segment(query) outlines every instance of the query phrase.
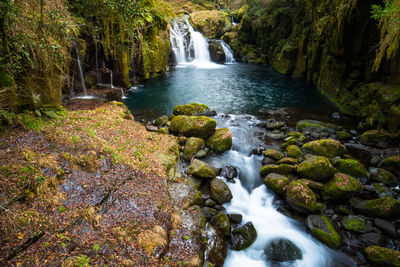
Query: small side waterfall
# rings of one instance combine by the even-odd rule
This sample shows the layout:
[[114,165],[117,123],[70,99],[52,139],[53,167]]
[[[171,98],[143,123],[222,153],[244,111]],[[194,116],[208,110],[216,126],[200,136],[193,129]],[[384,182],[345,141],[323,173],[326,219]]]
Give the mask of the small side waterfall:
[[228,45],[223,41],[221,41],[221,45],[223,49],[225,56],[225,63],[234,63],[236,62],[234,58],[233,52],[229,46],[230,45]]
[[113,81],[113,72],[114,71],[110,70],[110,88],[114,88]]
[[86,96],[87,96],[87,89],[85,83],[84,76],[82,68],[80,59],[79,52],[77,45],[75,44],[76,55],[78,68],[79,72],[80,79],[83,92],[83,95]]
[[95,56],[96,72],[96,83],[101,83],[101,78],[99,66],[98,55],[98,42],[99,41],[95,40]]
[[176,60],[178,64],[187,62],[186,61],[185,50],[185,41],[176,22],[175,21],[172,23],[172,27],[170,33],[170,40],[172,47],[173,52],[175,56]]

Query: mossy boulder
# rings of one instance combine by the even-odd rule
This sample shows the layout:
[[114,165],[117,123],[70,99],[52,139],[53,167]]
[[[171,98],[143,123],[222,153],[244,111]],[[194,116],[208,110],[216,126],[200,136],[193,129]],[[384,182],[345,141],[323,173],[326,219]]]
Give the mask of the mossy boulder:
[[303,132],[307,131],[310,132],[325,132],[334,133],[336,129],[338,131],[340,127],[334,124],[319,121],[315,120],[302,120],[298,122],[297,121],[296,128],[302,131]]
[[339,139],[344,140],[348,140],[352,138],[352,137],[351,133],[347,132],[348,131],[344,131],[340,130],[342,131],[336,131],[336,135]]
[[281,195],[285,192],[287,187],[289,183],[290,182],[288,178],[282,175],[275,173],[271,173],[267,175],[264,180],[264,184],[270,189],[276,193]]
[[384,130],[379,130],[375,129],[373,130],[369,130],[365,132],[361,135],[360,140],[363,144],[380,148],[386,148],[390,145],[394,145],[399,137],[399,135],[397,134],[387,132]]
[[292,181],[289,185],[286,191],[286,200],[291,207],[295,210],[302,213],[311,213],[315,212],[318,208],[316,197],[315,193],[304,183],[299,181]]
[[298,160],[295,158],[287,157],[285,157],[281,159],[276,163],[281,164],[285,164],[294,165],[298,164]]
[[192,116],[180,115],[173,118],[171,122],[170,129],[171,132],[179,133],[183,134],[188,137],[195,137],[206,138],[214,134],[216,126],[216,121],[208,117],[202,116]]
[[322,156],[329,158],[332,158],[338,156],[342,156],[346,151],[346,147],[339,142],[339,141],[331,139],[319,139],[321,140],[317,140],[309,142],[303,145],[303,149],[305,149],[309,151],[314,154]]
[[313,190],[318,190],[318,191],[323,189],[324,184],[319,182],[308,179],[299,179],[298,181],[303,183],[305,184]]
[[330,161],[326,157],[318,156],[314,156],[304,161],[300,164],[298,165],[297,169],[297,173],[303,177],[311,179],[318,181],[322,181],[327,179],[331,177],[334,173],[335,171]]
[[391,187],[398,185],[398,182],[395,176],[390,172],[384,169],[380,168],[370,168],[369,171],[371,178],[375,181],[382,182],[386,185],[389,186],[393,186]]
[[352,215],[348,215],[348,216],[343,217],[341,221],[342,224],[345,229],[357,232],[364,233],[365,233],[372,228],[367,224],[365,220],[359,216]]
[[290,137],[293,137],[297,139],[297,141],[302,142],[306,139],[305,135],[303,133],[296,131],[292,131],[288,133],[289,138]]
[[364,251],[368,259],[372,262],[381,266],[396,266],[396,267],[400,266],[400,252],[398,251],[392,250],[388,248],[377,246],[368,246],[370,247],[366,247]]
[[183,153],[183,159],[189,161],[195,156],[197,152],[205,146],[205,143],[203,139],[195,137],[191,137],[187,139]]
[[229,129],[225,128],[221,128],[223,129],[217,129],[213,135],[206,140],[206,145],[214,151],[220,153],[222,153],[230,149],[232,145],[232,133]]
[[190,16],[190,21],[194,28],[199,31],[203,33],[203,35],[210,39],[216,38],[220,38],[224,33],[230,30],[232,26],[230,17],[226,12],[214,10],[205,10],[201,11],[192,12]]
[[367,216],[379,217],[384,218],[392,218],[400,214],[400,201],[392,197],[383,197],[377,199],[367,200],[363,200],[356,198],[351,199],[350,202],[354,210],[363,214]]
[[166,126],[168,124],[169,120],[168,116],[164,115],[165,116],[162,116],[156,119],[155,124],[160,127],[161,126]]
[[341,238],[339,234],[334,227],[331,221],[327,217],[319,215],[309,215],[306,221],[306,225],[310,230],[313,236],[325,244],[329,247],[335,249],[339,248],[341,244]]
[[260,171],[261,175],[261,176],[265,177],[267,175],[271,173],[276,173],[284,175],[295,171],[296,170],[296,166],[295,165],[283,164],[278,165],[274,164],[272,164],[268,165],[262,166]]
[[215,178],[210,182],[211,198],[214,200],[219,204],[223,204],[230,201],[233,197],[231,191],[227,185],[223,180],[216,178]]
[[399,176],[400,176],[400,155],[392,155],[394,156],[390,156],[381,161],[380,165],[379,166],[384,169],[388,170]]
[[254,226],[250,221],[242,226],[236,228],[232,231],[231,238],[232,249],[235,250],[243,250],[249,247],[256,240],[257,236],[257,232]]
[[351,159],[340,159],[335,165],[337,171],[341,172],[360,179],[360,180],[365,181],[369,180],[370,175],[369,175],[368,171],[364,166],[362,163],[357,160]]
[[194,159],[191,163],[188,169],[188,173],[196,177],[201,178],[207,179],[211,179],[215,178],[218,172],[218,169],[206,163],[196,159]]
[[331,200],[335,199],[342,200],[347,199],[357,193],[361,192],[364,186],[356,179],[346,174],[342,173],[336,173],[323,188],[323,198],[326,200]]
[[213,217],[212,216],[211,223],[214,225],[221,230],[221,231],[225,236],[229,236],[230,234],[231,226],[229,218],[225,213],[221,212],[218,213],[218,214]]
[[296,159],[302,156],[302,153],[299,147],[295,145],[290,145],[286,147],[287,154],[289,157],[296,158]]
[[276,262],[291,262],[300,259],[302,259],[302,253],[300,249],[291,241],[287,239],[276,239],[272,241],[271,241],[264,250],[264,252],[267,256],[269,261],[270,260]]
[[265,157],[268,157],[275,160],[279,160],[283,158],[286,155],[281,151],[273,149],[269,149],[264,152]]
[[174,107],[173,111],[173,115],[178,116],[178,115],[195,116],[206,113],[211,111],[211,109],[207,106],[205,104],[193,103],[189,103],[191,104],[182,105],[178,105]]

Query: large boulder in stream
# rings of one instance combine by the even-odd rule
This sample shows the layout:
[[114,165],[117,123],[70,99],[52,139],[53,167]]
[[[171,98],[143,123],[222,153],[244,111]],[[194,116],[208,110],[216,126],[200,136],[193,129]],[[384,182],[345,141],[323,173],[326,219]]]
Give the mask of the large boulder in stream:
[[264,250],[264,252],[267,256],[268,260],[276,262],[288,262],[297,260],[302,259],[302,253],[300,249],[291,241],[287,239],[281,238],[283,239],[276,239],[270,242]]
[[228,129],[226,128],[216,129],[215,133],[206,140],[206,145],[214,151],[220,153],[222,153],[230,149],[232,145],[232,132]]
[[304,161],[300,164],[298,165],[297,170],[298,174],[306,178],[312,179],[317,181],[321,181],[325,180],[329,178],[334,174],[335,170],[330,161],[326,157],[318,156],[314,156]]
[[230,234],[231,226],[229,218],[226,213],[220,212],[215,215],[215,216],[211,218],[211,223],[219,229],[220,229],[222,233],[226,236],[229,236]]
[[218,173],[218,169],[202,161],[195,159],[191,162],[191,163],[188,169],[188,173],[196,177],[201,178],[207,179],[211,179],[215,178]]
[[260,170],[260,174],[264,177],[271,173],[276,173],[284,175],[288,174],[295,171],[296,170],[296,166],[295,165],[283,164],[278,164],[280,165],[274,164],[270,164],[268,165],[262,166]]
[[194,116],[198,116],[202,115],[204,116],[208,116],[208,114],[213,113],[212,116],[216,112],[212,110],[207,106],[203,104],[193,103],[189,103],[191,104],[182,105],[178,105],[174,107],[173,111],[173,115],[177,116],[179,115]]
[[179,115],[172,119],[170,127],[170,131],[176,133],[183,134],[188,137],[192,137],[207,138],[213,135],[215,131],[216,127],[216,121],[208,117],[202,116],[193,116]]
[[264,184],[270,189],[276,193],[280,195],[281,195],[285,192],[290,181],[288,178],[282,175],[275,173],[271,173],[267,175],[264,180]]
[[289,185],[286,191],[286,200],[289,205],[295,210],[301,213],[312,213],[316,211],[319,207],[316,200],[316,196],[314,192],[304,183],[300,181],[292,181]]
[[379,217],[384,218],[393,218],[396,216],[400,215],[400,201],[392,197],[384,197],[376,199],[368,200],[363,200],[356,198],[351,199],[350,202],[354,210],[363,214],[367,216]]
[[366,247],[364,251],[368,259],[372,262],[380,266],[400,266],[400,252],[398,251],[392,250],[388,248],[377,246],[368,246],[370,247]]
[[343,173],[336,173],[329,181],[329,182],[324,185],[323,190],[323,198],[326,200],[343,200],[347,199],[351,197],[355,194],[361,192],[364,186],[356,179],[350,176]]
[[365,182],[369,180],[370,176],[367,169],[366,169],[362,163],[357,160],[351,159],[340,159],[335,165],[337,171],[344,173],[356,178],[360,179],[360,181],[365,181]]
[[248,222],[242,226],[234,229],[231,234],[231,241],[232,249],[235,250],[243,250],[249,247],[256,240],[257,236],[257,232],[252,222]]
[[183,159],[189,161],[195,156],[197,152],[205,146],[205,143],[203,139],[195,137],[189,137],[186,142],[183,153]]
[[231,192],[229,188],[226,183],[222,180],[217,178],[215,178],[210,182],[211,198],[214,200],[219,204],[223,204],[230,201],[233,197]]
[[283,152],[275,149],[269,149],[264,152],[265,157],[267,157],[277,161],[283,158],[286,155]]
[[[204,262],[213,264],[213,266],[223,266],[225,259],[227,255],[227,248],[226,244],[225,239],[220,230],[208,223],[207,222],[205,228],[202,232],[202,236],[203,240],[207,240],[207,243],[205,245],[204,258]],[[204,265],[207,266],[209,265]]]
[[319,139],[321,140],[317,140],[309,142],[303,145],[303,149],[304,149],[311,152],[311,153],[329,158],[332,158],[337,156],[341,156],[347,151],[345,146],[343,145],[338,141],[331,139]]
[[314,237],[316,238],[328,246],[328,247],[336,249],[340,247],[341,243],[341,237],[334,227],[331,221],[327,217],[319,215],[309,215],[306,221],[306,225],[309,229]]
[[394,155],[389,157],[388,157],[381,161],[383,162],[380,163],[380,167],[387,170],[392,172],[397,175],[400,176],[400,155]]

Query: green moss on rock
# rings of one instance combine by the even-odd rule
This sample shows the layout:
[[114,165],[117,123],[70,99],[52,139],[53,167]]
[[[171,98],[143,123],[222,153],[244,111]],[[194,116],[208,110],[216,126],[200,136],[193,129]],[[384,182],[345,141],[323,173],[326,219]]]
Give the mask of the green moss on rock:
[[331,163],[327,158],[320,156],[314,156],[302,162],[297,168],[297,170],[298,174],[306,178],[312,179],[318,181],[320,181],[325,180],[329,178],[333,175],[335,171]]
[[306,184],[299,181],[292,181],[289,185],[286,191],[286,200],[291,207],[295,210],[302,213],[311,213],[316,211],[318,207],[315,194]]
[[369,227],[364,219],[358,216],[353,215],[349,215],[344,217],[343,217],[341,221],[342,224],[345,229],[358,232],[365,233]]
[[207,139],[206,144],[206,145],[214,151],[220,153],[222,153],[230,149],[232,145],[232,133],[229,129],[225,128],[221,128],[223,129],[217,129],[213,135]]
[[177,115],[196,116],[200,114],[211,110],[209,107],[204,104],[195,103],[192,103],[184,105],[179,105],[175,106],[173,110],[173,114],[177,116]]
[[205,10],[203,11],[199,11],[191,13],[190,17],[190,21],[194,28],[199,31],[203,33],[206,37],[211,39],[215,38],[219,38],[226,32],[230,30],[232,25],[231,20],[229,16],[226,12],[214,10]]
[[180,115],[173,118],[171,122],[170,129],[171,132],[179,133],[183,134],[188,137],[195,137],[206,138],[214,134],[216,126],[216,121],[208,117],[202,116],[190,116]]
[[391,218],[400,215],[400,201],[392,197],[383,197],[377,199],[367,200],[363,200],[356,198],[351,199],[350,202],[353,208],[357,211],[367,216],[371,216],[385,218]]
[[396,267],[400,266],[400,252],[383,247],[377,246],[369,246],[371,247],[366,247],[364,251],[368,259],[374,263],[378,264],[382,266],[391,266],[389,265],[396,266]]
[[216,227],[220,229],[222,233],[226,236],[229,236],[231,227],[229,218],[228,217],[225,213],[220,212],[212,218],[212,222]]
[[210,182],[211,198],[214,200],[219,204],[223,204],[230,201],[233,197],[231,192],[229,188],[223,180],[216,178],[215,178]]
[[302,156],[302,153],[299,147],[295,145],[290,145],[286,147],[287,155],[290,157],[294,158],[298,158]]
[[218,169],[206,163],[196,159],[194,159],[190,165],[188,169],[188,172],[192,175],[199,178],[211,179],[215,178],[218,172]]
[[326,200],[338,199],[341,200],[349,198],[353,195],[362,191],[363,185],[356,179],[350,176],[343,173],[336,173],[332,178],[323,188],[323,198]]
[[307,217],[306,224],[307,226],[310,230],[313,236],[328,246],[328,247],[336,249],[340,247],[341,243],[341,238],[339,234],[335,229],[332,223],[327,217],[319,215],[310,215]]
[[281,195],[285,192],[287,187],[289,183],[290,182],[288,178],[282,175],[275,173],[269,173],[264,180],[264,184],[270,189],[276,193]]
[[395,176],[390,172],[384,169],[380,168],[370,168],[370,175],[372,179],[379,182],[383,182],[385,185],[392,186],[392,187],[397,185],[398,183],[398,182]]
[[260,172],[263,177],[269,174],[270,173],[276,173],[281,174],[283,175],[288,174],[296,170],[296,166],[287,164],[282,164],[278,165],[274,164],[272,164],[268,165],[262,166]]
[[330,158],[337,156],[341,156],[347,151],[345,146],[343,145],[338,141],[331,139],[322,139],[318,140],[312,141],[303,145],[303,149],[305,149],[311,152],[312,153],[322,156]]
[[392,133],[390,133],[384,130],[379,130],[375,129],[373,130],[369,130],[363,133],[360,138],[361,143],[368,145],[373,146],[380,148],[385,148],[390,145],[395,144],[396,140],[400,138],[398,134]]
[[380,167],[384,169],[388,170],[394,173],[395,174],[400,176],[400,155],[395,155],[388,157],[381,161],[383,162],[380,163]]
[[348,140],[352,138],[352,137],[351,133],[350,133],[346,131],[340,130],[342,131],[336,131],[336,135],[339,139],[344,140]]
[[280,151],[273,149],[269,149],[264,152],[265,157],[268,157],[275,160],[279,160],[283,158],[286,155],[281,151]]
[[205,143],[203,139],[195,137],[191,137],[187,139],[183,153],[183,159],[188,161],[192,159],[196,154],[198,151],[204,147]]
[[347,174],[354,177],[368,180],[369,178],[369,174],[367,170],[362,163],[357,160],[351,159],[341,159],[335,165],[336,169],[340,172]]

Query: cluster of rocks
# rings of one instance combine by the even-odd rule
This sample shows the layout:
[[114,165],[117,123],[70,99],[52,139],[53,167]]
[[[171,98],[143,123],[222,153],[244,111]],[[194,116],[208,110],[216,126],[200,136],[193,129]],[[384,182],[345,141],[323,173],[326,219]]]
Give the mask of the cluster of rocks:
[[[366,263],[367,259],[376,264],[400,265],[400,230],[400,203],[399,198],[400,154],[391,155],[380,160],[374,159],[368,168],[361,162],[350,155],[347,144],[339,141],[353,140],[360,141],[366,144],[365,137],[368,133],[358,137],[356,131],[347,131],[333,124],[310,120],[299,121],[296,126],[298,131],[290,131],[284,120],[271,118],[259,125],[267,129],[266,139],[277,141],[275,149],[258,149],[253,153],[259,153],[264,150],[263,166],[260,171],[264,179],[265,185],[277,195],[275,203],[279,206],[281,212],[296,219],[305,220],[305,224],[313,236],[331,248],[339,249],[352,257],[359,263]],[[393,140],[385,136],[385,142],[370,137],[368,144],[376,147],[387,148]],[[278,114],[282,117],[287,114]]]

